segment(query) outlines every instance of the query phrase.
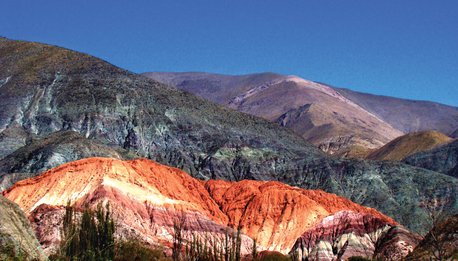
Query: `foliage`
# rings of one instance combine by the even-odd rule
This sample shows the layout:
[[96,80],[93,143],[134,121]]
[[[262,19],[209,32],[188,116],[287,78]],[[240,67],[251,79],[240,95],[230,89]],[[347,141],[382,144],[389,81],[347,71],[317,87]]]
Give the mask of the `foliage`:
[[165,257],[164,252],[162,248],[156,248],[152,249],[142,244],[136,238],[127,240],[116,242],[115,251],[115,256],[114,261],[140,261],[147,260],[156,261],[160,261],[171,260]]
[[261,261],[290,261],[291,259],[290,257],[282,254],[282,253],[271,251],[264,251],[259,254],[259,256],[258,260]]
[[54,254],[50,259],[59,260],[77,260],[98,261],[113,260],[115,247],[114,240],[114,232],[115,230],[114,221],[108,204],[104,209],[99,203],[95,211],[85,208],[79,221],[76,218],[74,209],[68,201],[63,219],[62,236],[61,245],[58,253]]

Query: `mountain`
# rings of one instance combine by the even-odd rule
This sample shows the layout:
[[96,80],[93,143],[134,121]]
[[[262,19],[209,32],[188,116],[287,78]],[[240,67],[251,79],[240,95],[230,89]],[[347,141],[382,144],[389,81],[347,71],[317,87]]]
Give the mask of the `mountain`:
[[[70,199],[76,207],[88,206],[96,208],[99,202],[105,204],[109,203],[117,224],[117,235],[124,237],[134,234],[143,241],[170,243],[173,233],[173,219],[178,215],[184,216],[186,238],[190,240],[191,234],[217,238],[223,237],[227,229],[240,227],[243,234],[243,253],[248,254],[252,243],[251,238],[256,239],[259,250],[272,250],[288,253],[299,236],[311,229],[324,220],[334,220],[333,224],[344,227],[348,237],[348,233],[356,232],[361,238],[352,239],[360,246],[371,248],[371,254],[375,251],[376,238],[382,238],[387,230],[399,227],[396,222],[375,210],[358,205],[344,198],[318,190],[306,190],[293,187],[277,182],[257,181],[247,180],[236,182],[217,180],[201,181],[193,178],[184,172],[146,159],[127,161],[105,158],[90,158],[64,164],[37,177],[21,181],[2,194],[20,205],[33,221],[38,237],[48,252],[59,242],[59,227],[66,202]],[[360,224],[332,218],[336,216],[362,216],[373,225],[361,229]],[[375,242],[368,242],[363,238],[373,236]],[[416,243],[406,242],[407,246],[413,248]],[[398,249],[395,243],[391,243],[392,248]]]
[[408,254],[407,260],[458,260],[458,215],[454,215],[447,218],[445,220],[439,221],[437,223],[425,237],[417,246],[412,253]]
[[[399,163],[379,162],[369,162],[361,160],[344,160],[328,156],[288,129],[262,119],[218,105],[177,89],[116,67],[95,57],[53,46],[35,43],[2,39],[0,43],[0,98],[2,105],[0,112],[0,132],[8,134],[6,139],[0,139],[0,151],[6,156],[35,140],[40,140],[55,132],[64,131],[75,131],[88,140],[117,150],[122,148],[132,154],[153,159],[161,163],[179,168],[200,179],[240,180],[245,179],[279,181],[306,189],[319,189],[345,197],[360,204],[375,208],[417,233],[427,232],[427,214],[425,206],[438,200],[444,204],[443,208],[450,213],[458,211],[457,192],[458,188],[456,179],[445,175]],[[90,156],[65,150],[69,158]],[[40,166],[53,166],[49,162]],[[16,142],[10,142],[17,136]],[[25,164],[33,164],[32,160]]]
[[348,89],[336,88],[339,93],[380,118],[394,127],[406,133],[428,130],[433,130],[438,131],[447,135],[451,135],[457,128],[458,124],[458,109],[457,107],[426,101],[420,101],[403,99],[385,96],[369,94],[357,92]]
[[14,203],[0,195],[0,260],[47,260],[47,259],[35,235],[27,218],[24,213],[17,204]]
[[378,148],[389,141],[404,133],[398,130],[343,96],[327,85],[305,80],[295,76],[285,76],[271,73],[240,76],[231,76],[201,73],[145,73],[144,75],[160,82],[172,85],[201,97],[243,112],[261,117],[270,121],[278,123],[291,129],[326,152],[333,154],[350,147],[360,147],[368,149]]
[[435,131],[423,131],[421,132],[416,132],[407,134],[397,138],[378,149],[370,153],[366,158],[373,160],[391,160],[400,161],[411,155],[419,152],[428,151],[435,148],[448,143],[452,141],[451,138],[439,132]]
[[428,169],[452,176],[458,178],[458,140],[454,140],[454,141],[447,144],[441,146],[429,151],[419,152],[408,157],[403,161],[406,163],[411,165]]

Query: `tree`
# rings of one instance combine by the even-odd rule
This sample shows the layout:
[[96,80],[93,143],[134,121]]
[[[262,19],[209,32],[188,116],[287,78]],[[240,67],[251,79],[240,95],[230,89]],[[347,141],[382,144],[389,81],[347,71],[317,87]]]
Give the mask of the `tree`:
[[426,205],[426,211],[428,215],[430,226],[430,230],[426,236],[429,237],[431,244],[431,253],[435,260],[441,261],[444,260],[447,253],[445,245],[447,240],[444,238],[444,234],[440,232],[437,228],[441,222],[446,219],[446,215],[444,211],[444,202],[441,202],[439,199],[435,198]]
[[172,259],[175,261],[179,260],[181,251],[182,251],[184,235],[183,234],[185,228],[186,222],[186,217],[184,212],[183,211],[179,211],[178,213],[174,215],[173,222],[173,236],[172,255]]
[[253,260],[257,260],[258,255],[257,248],[257,240],[255,239],[253,240],[252,253],[252,258]]
[[99,204],[94,212],[87,207],[84,209],[79,222],[78,222],[74,208],[73,208],[69,201],[65,209],[65,214],[63,218],[62,235],[60,254],[54,257],[54,259],[62,260],[91,260],[98,261],[113,260],[114,256],[114,236],[115,228],[114,221],[111,214],[109,204],[104,207]]

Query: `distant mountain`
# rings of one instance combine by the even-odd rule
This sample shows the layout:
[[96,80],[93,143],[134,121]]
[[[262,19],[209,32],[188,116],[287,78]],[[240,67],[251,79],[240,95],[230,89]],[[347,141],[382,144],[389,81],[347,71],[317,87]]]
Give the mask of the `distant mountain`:
[[204,98],[240,111],[261,117],[292,129],[297,133],[323,150],[331,154],[337,153],[350,147],[357,147],[369,149],[377,148],[391,140],[403,134],[403,133],[343,96],[327,85],[305,80],[295,76],[286,76],[270,73],[239,76],[232,76],[202,73],[145,73],[144,75],[161,82],[175,86]]
[[[401,257],[408,253],[405,249],[416,247],[415,240],[401,242],[396,240],[383,244],[386,232],[399,227],[392,219],[372,209],[360,206],[346,199],[321,191],[300,189],[277,182],[256,181],[248,180],[237,182],[231,182],[219,180],[200,181],[191,177],[181,170],[162,165],[146,159],[127,161],[104,158],[91,158],[64,164],[37,177],[19,182],[3,193],[6,197],[18,203],[33,221],[40,240],[48,251],[59,242],[59,225],[66,202],[70,199],[78,209],[83,206],[95,207],[101,202],[109,204],[117,224],[117,236],[126,237],[133,234],[142,241],[151,242],[161,242],[165,245],[170,245],[173,234],[173,221],[177,216],[183,221],[185,242],[191,239],[193,235],[207,239],[223,239],[227,230],[232,231],[240,226],[243,235],[242,254],[251,255],[252,239],[256,239],[259,250],[272,250],[286,253],[290,252],[295,241],[303,234],[311,230],[316,235],[316,246],[326,240],[326,236],[332,231],[337,251],[348,257],[355,254],[372,257],[376,251],[387,248]],[[315,226],[325,222],[343,229],[326,228],[316,231]],[[337,242],[337,238],[344,240],[351,237],[345,246]],[[418,237],[407,232],[413,238]]]
[[[446,211],[452,213],[458,210],[457,200],[458,180],[449,176],[399,163],[346,160],[328,156],[288,129],[262,119],[218,105],[188,93],[116,67],[92,56],[53,46],[36,43],[0,39],[0,99],[2,106],[0,113],[0,132],[5,135],[0,141],[1,155],[10,155],[22,147],[60,131],[74,131],[87,140],[116,150],[123,149],[132,154],[153,159],[161,163],[180,168],[195,177],[205,180],[210,179],[240,180],[245,179],[279,181],[306,189],[320,189],[343,196],[360,204],[375,208],[416,232],[426,232],[427,213],[424,208],[432,202],[442,202]],[[43,162],[30,169],[41,169],[52,166],[48,160],[56,157],[47,157],[42,161],[36,159],[28,160],[18,171],[29,169],[26,165]],[[48,143],[44,148],[30,151],[63,151]],[[68,153],[77,157],[86,157],[89,153]],[[316,96],[327,95],[320,91],[315,91]],[[65,144],[66,148],[75,148],[74,144]],[[300,88],[300,84],[286,82]],[[19,150],[17,155],[27,155]],[[31,148],[24,147],[25,153]]]
[[0,260],[48,260],[41,247],[33,231],[29,221],[23,211],[19,207],[18,205],[0,195]]
[[452,142],[441,146],[429,151],[419,152],[408,157],[403,161],[407,164],[428,169],[452,176],[458,178],[458,139]]
[[367,157],[367,159],[376,160],[391,160],[400,161],[411,155],[415,153],[427,151],[448,143],[452,141],[451,138],[439,132],[435,131],[424,131],[420,132],[416,132],[407,134],[403,136],[397,138],[380,148],[370,153]]
[[171,85],[228,107],[267,119],[288,127],[324,151],[341,156],[354,157],[363,157],[372,149],[378,148],[404,133],[431,130],[435,130],[452,136],[458,125],[458,108],[431,102],[409,100],[361,93],[341,88],[335,88],[325,84],[305,80],[295,76],[286,76],[270,73],[266,73],[236,76],[192,72],[186,73],[153,72],[143,74],[153,79]]
[[403,99],[357,92],[348,89],[336,88],[337,91],[344,96],[396,128],[406,133],[428,130],[433,130],[438,131],[447,135],[451,135],[458,128],[458,108],[428,101],[420,101]]

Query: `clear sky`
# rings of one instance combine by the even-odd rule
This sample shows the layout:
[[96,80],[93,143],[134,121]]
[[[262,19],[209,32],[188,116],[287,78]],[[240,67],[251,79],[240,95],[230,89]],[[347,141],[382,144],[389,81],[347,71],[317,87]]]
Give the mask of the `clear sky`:
[[266,71],[298,75],[304,78],[360,91],[414,99],[430,100],[458,106],[458,0],[433,1],[429,0],[317,0],[313,1],[265,0],[254,1],[246,0],[220,0],[111,1],[1,0],[0,35],[10,38],[43,42],[61,46],[95,55],[119,66],[135,72],[158,71],[202,71],[229,74],[243,74]]

